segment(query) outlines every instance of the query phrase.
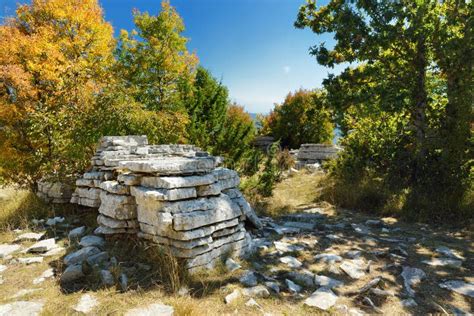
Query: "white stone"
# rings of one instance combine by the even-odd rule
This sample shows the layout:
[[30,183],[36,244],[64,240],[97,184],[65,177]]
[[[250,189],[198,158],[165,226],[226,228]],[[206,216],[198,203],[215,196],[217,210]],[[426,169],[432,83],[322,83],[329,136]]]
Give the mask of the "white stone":
[[296,294],[294,293],[299,293],[302,289],[302,287],[292,281],[288,279],[285,279],[285,282],[290,292]]
[[137,308],[129,310],[125,313],[125,316],[172,316],[174,312],[174,308],[172,306],[161,304],[155,303],[142,308]]
[[212,183],[214,184],[202,185],[204,186],[199,186],[196,188],[197,196],[201,197],[204,196],[215,196],[220,194],[222,189],[219,183]]
[[42,238],[45,234],[44,232],[40,233],[35,233],[31,232],[29,233],[25,233],[18,236],[15,240],[16,241],[37,241]]
[[0,273],[6,270],[7,268],[7,266],[5,265],[0,264]]
[[107,216],[120,220],[133,219],[137,217],[135,200],[132,196],[120,195],[111,194],[103,191],[100,195],[101,206],[100,204],[99,212]]
[[8,304],[0,305],[0,316],[35,316],[40,315],[43,308],[44,304],[43,302],[23,301],[16,301]]
[[88,235],[83,237],[82,237],[79,243],[80,246],[85,247],[90,247],[94,246],[100,248],[104,247],[105,245],[105,240],[101,237],[93,235]]
[[261,306],[252,298],[248,300],[245,304],[246,306],[250,307],[254,307],[261,308]]
[[284,263],[290,267],[291,268],[298,268],[302,266],[302,263],[298,260],[295,258],[291,256],[287,256],[280,258],[280,262]]
[[48,239],[42,240],[29,247],[27,251],[30,252],[40,252],[42,253],[50,251],[52,249],[56,248],[57,246],[54,238],[52,238]]
[[319,289],[312,293],[312,295],[305,300],[304,304],[309,306],[318,308],[322,310],[327,310],[336,304],[338,298],[331,290],[324,287],[319,288]]
[[468,283],[463,281],[457,280],[451,280],[438,284],[442,288],[448,289],[457,293],[471,297],[474,297],[474,283]]
[[198,211],[190,213],[185,213],[175,214],[173,218],[173,228],[178,231],[190,230],[215,223],[230,220],[240,216],[242,214],[240,209],[236,207],[229,199],[221,198],[223,199],[219,199],[218,205],[216,206],[216,210],[202,211]]
[[257,285],[257,286],[242,289],[242,294],[246,296],[255,297],[265,298],[270,296],[270,294],[268,290],[265,286],[261,285]]
[[54,276],[54,272],[53,268],[49,268],[42,273],[40,277],[36,278],[33,280],[33,284],[39,284],[45,281],[45,280]]
[[415,294],[414,290],[411,287],[421,282],[426,276],[425,272],[421,269],[404,266],[401,275],[404,280],[404,284],[408,294],[413,297]]
[[430,260],[426,260],[422,261],[424,263],[431,266],[446,266],[456,268],[460,268],[462,264],[462,261],[460,260],[444,258],[434,258]]
[[436,248],[435,251],[448,257],[454,259],[461,260],[465,260],[465,258],[458,253],[457,252],[457,251],[451,249],[445,246],[440,246]]
[[362,278],[365,274],[365,269],[366,271],[367,265],[360,259],[353,259],[351,260],[346,260],[340,265],[340,269],[342,270],[353,279],[358,279]]
[[162,175],[171,175],[191,173],[200,173],[209,172],[215,168],[215,162],[214,158],[208,157],[185,158],[183,157],[170,157],[167,159],[154,160],[132,161],[120,161],[118,165],[122,168],[127,169],[133,172],[144,173],[152,173]]
[[188,199],[197,197],[196,188],[188,188],[166,189],[159,189],[143,187],[131,187],[131,193],[136,199],[138,204],[147,203],[152,203],[156,204],[157,201],[171,201]]
[[83,295],[82,295],[79,301],[76,306],[72,307],[75,311],[80,312],[86,314],[90,313],[98,304],[98,300],[93,296],[89,294],[85,294]]
[[0,258],[4,258],[17,251],[21,248],[20,247],[19,245],[1,244],[0,245]]
[[300,251],[304,250],[304,247],[297,245],[293,245],[285,242],[281,242],[275,241],[273,243],[277,251],[281,252],[279,253],[293,252]]
[[20,263],[28,265],[36,263],[42,263],[44,258],[42,257],[27,257],[25,258],[18,258],[18,260]]
[[122,195],[128,195],[130,192],[129,186],[124,185],[120,184],[116,181],[105,181],[100,184],[100,188],[103,190],[113,194]]
[[341,281],[339,281],[329,277],[320,275],[315,275],[314,281],[316,285],[320,286],[321,287],[329,288],[330,289],[342,286],[344,283]]
[[56,246],[58,247],[53,248],[50,250],[44,253],[39,254],[44,257],[48,257],[55,256],[62,254],[65,252],[65,248],[60,246]]
[[230,304],[234,301],[238,299],[241,295],[240,291],[237,289],[236,288],[233,292],[225,296],[224,300],[226,304]]
[[217,181],[216,177],[212,174],[209,174],[201,176],[187,176],[181,177],[177,176],[173,177],[150,177],[146,176],[141,179],[141,185],[145,187],[157,188],[168,189],[191,187],[202,186],[211,184]]
[[85,226],[81,226],[73,229],[69,232],[68,237],[70,239],[77,239],[84,235],[86,231],[86,227]]
[[316,255],[314,258],[317,260],[319,260],[325,263],[333,263],[342,261],[342,257],[338,255],[329,253],[323,253]]

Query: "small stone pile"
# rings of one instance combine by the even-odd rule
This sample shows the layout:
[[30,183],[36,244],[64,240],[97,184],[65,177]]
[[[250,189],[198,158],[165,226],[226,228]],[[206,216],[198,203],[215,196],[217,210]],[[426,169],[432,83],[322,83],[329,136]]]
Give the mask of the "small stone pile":
[[336,158],[338,154],[342,149],[341,147],[333,145],[323,144],[302,144],[297,154],[297,161],[296,166],[298,169],[304,167],[308,165],[320,164],[322,161]]
[[123,137],[103,137],[96,154],[92,160],[92,170],[76,181],[77,188],[70,202],[99,209],[97,234],[137,233],[140,237],[162,245],[168,246],[176,257],[183,258],[188,269],[211,266],[222,256],[228,254],[242,255],[249,249],[251,240],[245,228],[246,222],[259,229],[262,225],[249,204],[238,189],[239,178],[237,173],[229,169],[217,167],[220,162],[219,157],[213,157],[193,146],[187,145],[148,145],[146,136],[127,136]]

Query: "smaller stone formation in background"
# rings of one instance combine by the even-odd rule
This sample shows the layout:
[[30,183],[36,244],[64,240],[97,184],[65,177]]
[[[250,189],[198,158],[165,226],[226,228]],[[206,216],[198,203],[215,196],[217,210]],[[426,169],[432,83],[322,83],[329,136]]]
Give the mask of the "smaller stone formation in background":
[[39,181],[37,185],[37,190],[36,194],[39,198],[48,203],[52,203],[61,204],[69,203],[72,196],[73,190],[73,186],[63,183],[59,182]]
[[95,155],[92,159],[92,169],[76,182],[76,189],[70,201],[84,206],[98,208],[99,215],[97,219],[99,226],[95,232],[99,234],[135,234],[152,242],[169,247],[174,255],[185,260],[186,269],[194,269],[212,266],[225,255],[243,255],[250,249],[251,239],[245,225],[260,228],[262,224],[249,204],[238,189],[239,181],[238,174],[232,170],[218,167],[221,158],[210,156],[193,145],[149,145],[145,136],[102,137]]
[[335,145],[321,144],[302,144],[296,155],[296,168],[299,169],[306,167],[316,166],[320,166],[321,163],[326,160],[337,158],[338,154],[343,148]]

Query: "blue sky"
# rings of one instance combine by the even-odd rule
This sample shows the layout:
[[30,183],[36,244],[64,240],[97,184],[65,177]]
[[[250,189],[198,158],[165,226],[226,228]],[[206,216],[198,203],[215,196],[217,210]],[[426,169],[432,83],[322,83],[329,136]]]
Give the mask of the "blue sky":
[[[202,65],[207,68],[229,88],[231,99],[244,106],[248,112],[267,113],[275,102],[282,102],[288,92],[301,88],[317,88],[330,71],[337,73],[342,67],[330,69],[318,65],[315,59],[308,52],[309,47],[319,42],[334,43],[331,36],[317,36],[309,30],[295,29],[293,25],[300,5],[304,4],[304,0],[171,0],[171,4],[176,7],[179,13],[183,17],[186,27],[185,35],[190,39],[188,49],[196,52]],[[104,9],[106,19],[111,22],[117,35],[120,29],[133,29],[132,12],[133,7],[154,14],[159,12],[160,0],[99,0]],[[0,0],[0,16],[12,15],[17,3],[26,1],[10,0]],[[318,4],[325,4],[327,0],[318,2]]]

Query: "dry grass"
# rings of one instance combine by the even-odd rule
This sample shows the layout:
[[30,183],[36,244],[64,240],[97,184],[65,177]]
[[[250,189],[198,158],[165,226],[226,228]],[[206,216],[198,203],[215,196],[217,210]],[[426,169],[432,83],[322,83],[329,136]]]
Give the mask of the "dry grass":
[[264,209],[264,214],[271,216],[277,216],[297,211],[299,208],[307,206],[319,201],[322,188],[321,187],[321,183],[325,178],[325,173],[312,173],[302,170],[297,173],[293,174],[276,185],[273,191],[273,196],[265,200]]

